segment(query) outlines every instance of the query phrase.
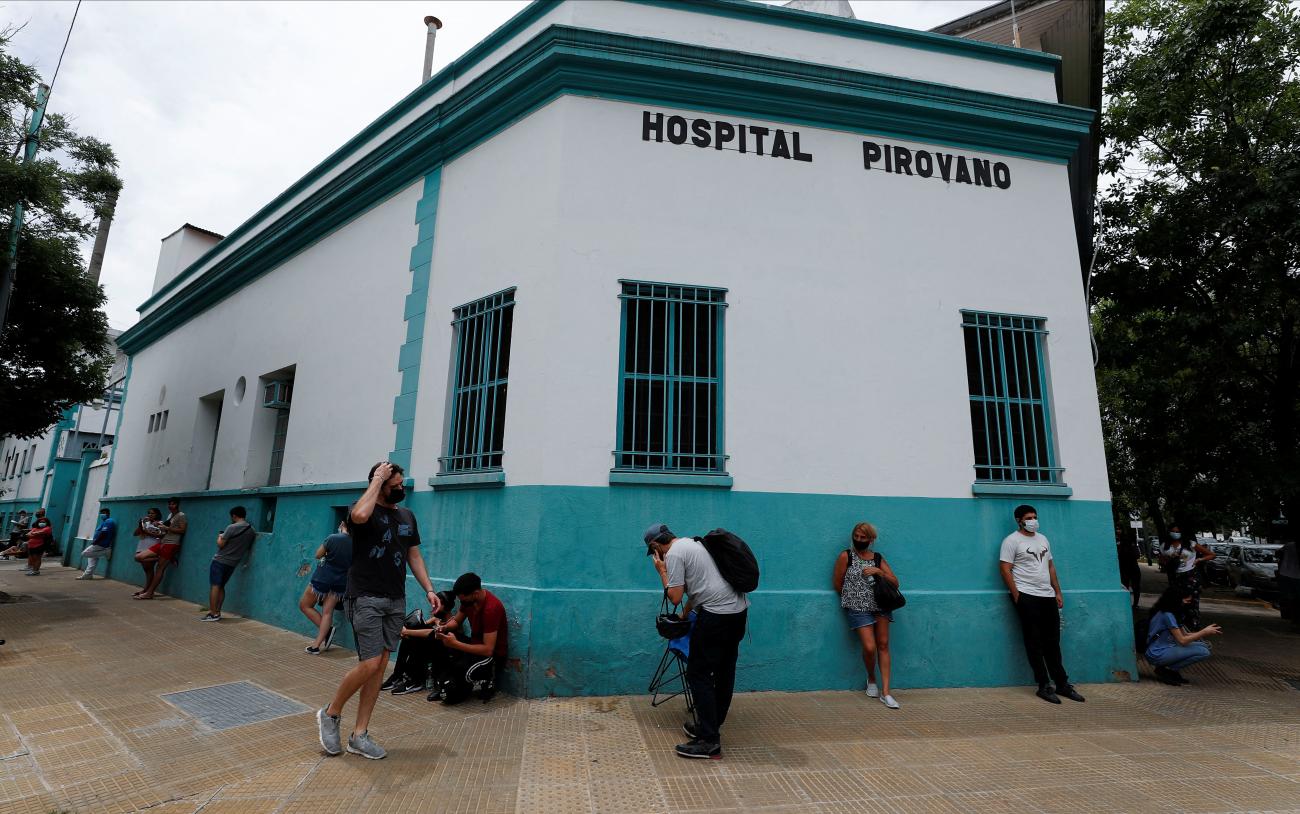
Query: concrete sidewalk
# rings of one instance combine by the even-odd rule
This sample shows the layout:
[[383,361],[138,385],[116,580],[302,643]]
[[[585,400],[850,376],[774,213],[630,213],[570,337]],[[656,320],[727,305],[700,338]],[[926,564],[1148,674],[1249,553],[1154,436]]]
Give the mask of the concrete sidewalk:
[[[139,811],[213,814],[397,812],[665,812],[694,811],[833,812],[1169,812],[1300,811],[1300,693],[1286,681],[1300,682],[1300,636],[1284,631],[1274,612],[1206,605],[1205,616],[1226,628],[1212,661],[1187,671],[1195,685],[1176,689],[1152,682],[1083,686],[1087,704],[1047,705],[1025,688],[909,691],[900,675],[897,712],[857,693],[757,693],[738,696],[725,731],[723,761],[686,761],[671,754],[685,713],[679,699],[653,710],[645,697],[473,701],[448,709],[417,696],[382,696],[371,729],[390,756],[381,762],[321,754],[312,713],[328,699],[341,675],[355,663],[350,650],[307,656],[303,637],[245,619],[201,625],[197,606],[176,600],[131,601],[132,586],[112,581],[77,582],[74,570],[48,566],[40,577],[21,576],[21,563],[1,562],[0,589],[18,600],[0,608],[0,749],[0,813]],[[228,691],[269,689],[256,704],[216,694],[211,725],[182,710],[163,695],[239,682]],[[242,711],[281,716],[227,728],[229,713]],[[344,714],[346,733],[356,702]]]

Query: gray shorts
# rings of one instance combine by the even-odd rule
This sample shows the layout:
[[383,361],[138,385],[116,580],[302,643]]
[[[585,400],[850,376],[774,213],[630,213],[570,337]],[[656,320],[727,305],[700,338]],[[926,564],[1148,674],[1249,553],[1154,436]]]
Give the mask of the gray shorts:
[[358,659],[362,661],[381,656],[385,650],[392,652],[398,651],[405,613],[405,598],[394,599],[374,596],[360,596],[345,601],[345,615],[353,629]]

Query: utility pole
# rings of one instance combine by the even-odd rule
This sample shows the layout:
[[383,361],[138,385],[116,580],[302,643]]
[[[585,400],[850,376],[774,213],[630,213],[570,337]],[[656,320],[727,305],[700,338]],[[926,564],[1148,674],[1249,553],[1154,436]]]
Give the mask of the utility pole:
[[[21,198],[15,205],[7,254],[7,262],[0,270],[0,333],[7,322],[8,310],[16,277],[18,244],[24,216],[24,206]],[[24,167],[34,160],[39,144],[38,135],[45,113],[50,87],[42,83],[38,85],[35,105],[27,130],[24,148]]]

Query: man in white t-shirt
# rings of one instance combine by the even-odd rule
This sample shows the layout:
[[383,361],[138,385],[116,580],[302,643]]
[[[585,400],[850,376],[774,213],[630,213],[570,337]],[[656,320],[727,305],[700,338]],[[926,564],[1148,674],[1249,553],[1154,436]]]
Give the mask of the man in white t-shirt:
[[1026,654],[1038,686],[1037,695],[1050,703],[1060,704],[1060,695],[1081,703],[1086,700],[1071,685],[1062,663],[1060,644],[1060,611],[1064,602],[1048,540],[1045,535],[1038,533],[1038,519],[1034,506],[1020,505],[1013,512],[1019,528],[1002,541],[999,558],[1000,573],[1008,588],[1020,621]]
[[647,528],[643,538],[670,601],[677,605],[686,594],[690,600],[682,613],[697,612],[691,635],[686,679],[691,691],[697,721],[684,724],[683,729],[691,740],[675,747],[680,757],[715,759],[721,758],[720,729],[726,718],[733,695],[739,644],[744,637],[749,603],[747,596],[734,590],[725,580],[710,554],[698,540],[675,536],[666,525],[657,523]]

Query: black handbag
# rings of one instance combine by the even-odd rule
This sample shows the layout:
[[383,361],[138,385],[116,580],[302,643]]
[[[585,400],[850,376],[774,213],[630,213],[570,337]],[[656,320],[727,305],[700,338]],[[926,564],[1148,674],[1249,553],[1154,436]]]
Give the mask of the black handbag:
[[678,639],[688,634],[691,629],[691,621],[681,618],[677,612],[677,605],[670,605],[666,589],[665,589],[659,614],[656,618],[656,628],[660,636],[668,640]]
[[[906,600],[897,587],[885,579],[877,578],[874,582],[874,595],[877,606],[885,613],[890,613],[906,605]],[[879,568],[882,561],[881,554],[875,553],[875,567]]]

